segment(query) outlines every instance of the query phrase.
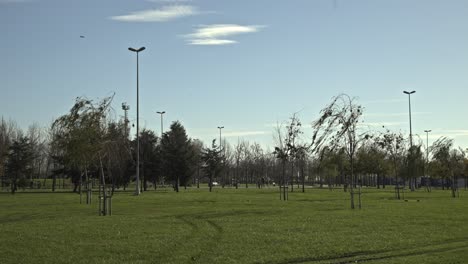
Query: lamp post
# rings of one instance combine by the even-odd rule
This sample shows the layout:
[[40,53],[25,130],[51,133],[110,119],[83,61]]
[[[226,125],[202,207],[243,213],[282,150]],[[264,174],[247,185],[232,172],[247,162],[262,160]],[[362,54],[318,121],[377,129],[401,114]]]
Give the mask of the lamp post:
[[164,111],[158,111],[155,113],[160,114],[161,126],[161,139],[162,141],[163,131],[163,114],[167,113]]
[[[221,136],[221,130],[225,127],[223,126],[218,126],[217,128],[219,129],[220,137],[219,147],[220,149],[220,155],[221,153],[222,148],[221,139],[222,141]],[[222,185],[224,189],[224,177],[222,177]]]
[[426,180],[429,180],[427,179],[428,173],[428,169],[427,167],[429,163],[428,157],[429,151],[428,153],[429,148],[428,141],[428,134],[433,130],[424,130],[424,131],[426,134],[426,164],[427,162],[426,166],[426,170],[425,177],[426,175]]
[[428,142],[428,134],[433,130],[424,130],[424,131],[426,134],[426,159],[428,162],[428,147],[429,149]]
[[220,136],[220,140],[219,145],[220,143],[219,147],[220,145],[220,151],[221,149],[221,130],[225,127],[223,126],[219,126],[217,127],[219,130]]
[[139,184],[140,186],[139,179],[140,156],[140,152],[139,131],[139,56],[138,56],[141,51],[145,50],[145,47],[140,47],[139,49],[135,49],[130,47],[127,49],[129,50],[136,53],[137,55],[137,106],[137,132],[136,130],[137,138],[137,154],[136,175],[136,186],[135,195],[140,195],[140,191]]
[[[412,143],[412,131],[411,112],[411,94],[415,93],[414,89],[413,91],[409,92],[408,91],[404,91],[402,92],[408,95],[409,103],[409,114],[410,132],[410,147],[409,152],[410,150],[410,154],[411,160],[410,158],[411,165],[411,169],[413,164],[412,160],[413,158],[412,152],[413,154]],[[411,191],[414,191],[415,179],[411,179],[410,180]],[[414,171],[410,170],[410,166],[408,166],[408,168],[409,176],[412,178],[411,174]],[[414,182],[411,181],[414,180]]]
[[410,131],[410,149],[412,146],[412,129],[411,112],[411,94],[413,94],[417,91],[410,91],[412,92],[404,91],[402,92],[406,94],[407,94],[409,99],[409,115]]

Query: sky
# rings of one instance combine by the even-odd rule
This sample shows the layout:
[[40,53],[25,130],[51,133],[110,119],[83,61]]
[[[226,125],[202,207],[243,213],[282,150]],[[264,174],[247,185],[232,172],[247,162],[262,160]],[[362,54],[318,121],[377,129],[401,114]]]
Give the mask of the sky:
[[403,91],[416,91],[411,97],[413,134],[425,141],[425,130],[430,129],[429,144],[441,136],[453,137],[456,146],[468,147],[467,99],[468,83],[468,0],[291,0],[287,1],[257,0],[222,1],[218,0],[79,0],[0,0],[0,116],[14,120],[24,129],[34,122],[46,127],[56,118],[68,112],[76,97],[83,96],[96,101],[114,94],[113,117],[122,118],[121,102],[130,105],[129,120],[136,123],[136,55],[127,48],[147,47],[139,55],[140,97],[140,129],[149,128],[160,134],[160,117],[155,111],[164,111],[164,131],[176,120],[180,121],[191,138],[197,138],[208,144],[220,135],[217,126],[224,126],[222,137],[234,145],[241,139],[274,148],[274,128],[296,113],[302,121],[305,141],[310,141],[311,124],[333,96],[343,93],[353,96],[364,108],[363,122],[369,127],[382,130],[382,126],[409,134],[408,97]]

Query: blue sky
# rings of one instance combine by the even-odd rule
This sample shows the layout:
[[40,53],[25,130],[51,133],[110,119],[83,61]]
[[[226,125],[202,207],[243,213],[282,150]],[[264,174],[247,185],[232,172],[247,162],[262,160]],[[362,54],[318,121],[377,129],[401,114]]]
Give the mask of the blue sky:
[[364,121],[371,127],[385,126],[408,133],[408,99],[402,90],[417,90],[412,96],[413,132],[424,137],[423,129],[432,129],[430,141],[442,135],[454,138],[457,146],[468,147],[467,101],[468,75],[468,1],[464,0],[293,0],[289,1],[255,0],[236,1],[108,0],[53,1],[43,0],[0,0],[0,28],[2,35],[0,43],[0,115],[16,120],[23,129],[33,122],[46,126],[55,118],[67,112],[78,95],[94,99],[114,94],[114,117],[122,116],[121,102],[130,104],[130,120],[136,121],[136,56],[126,48],[145,46],[146,50],[140,53],[140,125],[159,132],[159,116],[156,111],[166,111],[164,126],[168,127],[172,120],[180,120],[190,136],[208,143],[219,136],[217,126],[224,125],[223,135],[234,145],[239,137],[272,146],[274,125],[287,119],[297,111],[305,127],[305,138],[310,134],[310,124],[331,98],[341,92],[356,96],[365,109]]

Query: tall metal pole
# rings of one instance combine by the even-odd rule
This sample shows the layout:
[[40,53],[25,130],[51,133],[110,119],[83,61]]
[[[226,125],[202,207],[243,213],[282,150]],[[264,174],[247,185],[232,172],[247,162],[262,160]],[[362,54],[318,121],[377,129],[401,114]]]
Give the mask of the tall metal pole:
[[429,150],[428,139],[428,135],[431,130],[424,130],[424,131],[426,134],[426,162],[425,171],[426,187],[427,191],[430,191],[429,185],[428,170],[429,161],[428,158]]
[[163,133],[163,114],[167,113],[164,111],[158,111],[155,113],[160,114],[161,126],[161,139],[162,141]]
[[218,126],[220,137],[220,143],[219,141],[220,151],[221,149],[221,145],[222,147],[221,140],[221,130],[225,127],[223,126]]
[[424,130],[425,133],[426,131],[426,160],[428,160],[428,147],[429,149],[428,140],[428,133],[432,131],[433,130]]
[[[428,157],[428,153],[429,155],[428,150],[429,150],[428,147],[429,149],[428,140],[428,136],[429,132],[433,131],[431,130],[424,130],[424,131],[426,134],[426,160],[427,164],[429,162]],[[426,171],[426,177],[427,175],[427,169]]]
[[[221,134],[221,130],[225,127],[223,126],[218,126],[219,131],[220,135],[220,139],[219,146],[220,155],[221,155],[222,145],[221,140],[222,142]],[[224,189],[224,177],[222,177],[222,185]]]
[[[411,94],[415,93],[414,89],[413,91],[409,92],[407,91],[403,91],[403,93],[407,94],[409,99],[409,113],[410,131],[410,147],[409,152],[410,150],[410,155],[411,159],[410,160],[411,164],[411,168],[413,168],[413,157],[412,152],[413,154],[412,143],[412,131],[411,112]],[[414,177],[413,181],[414,181],[413,183],[410,179],[411,191],[414,191],[414,188],[416,183],[416,179]],[[410,172],[410,166],[408,166],[408,170],[409,174],[408,176],[412,177],[412,175],[410,175],[414,172],[411,170]]]
[[409,115],[410,131],[410,149],[412,146],[412,128],[411,111],[411,94],[415,93],[417,91],[410,91],[412,92],[404,91],[403,93],[407,94],[409,99]]
[[136,52],[137,56],[137,132],[136,130],[137,138],[137,154],[136,175],[136,186],[135,195],[139,195],[140,193],[140,181],[139,176],[140,168],[140,152],[139,131],[139,56],[138,56],[141,51],[145,50],[145,47],[142,47],[138,49],[131,48],[127,48],[131,51]]

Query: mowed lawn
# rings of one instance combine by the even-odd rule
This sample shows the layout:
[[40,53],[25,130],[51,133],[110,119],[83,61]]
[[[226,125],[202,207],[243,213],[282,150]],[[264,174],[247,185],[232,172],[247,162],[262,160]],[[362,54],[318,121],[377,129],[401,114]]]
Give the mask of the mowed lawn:
[[277,188],[244,188],[236,189],[216,187],[211,194],[206,188],[198,189],[192,188],[176,193],[169,189],[146,192],[137,197],[128,192],[116,193],[113,198],[113,216],[98,216],[97,194],[91,205],[79,204],[79,195],[70,193],[0,193],[0,263],[7,263],[347,263],[468,263],[468,191],[460,191],[460,198],[450,198],[450,191],[434,190],[429,194],[421,190],[404,195],[408,201],[395,200],[391,187],[384,190],[363,189],[363,208],[354,210],[349,209],[349,194],[340,189],[332,190],[311,188],[302,193],[297,191],[289,194],[289,201],[280,201]]

